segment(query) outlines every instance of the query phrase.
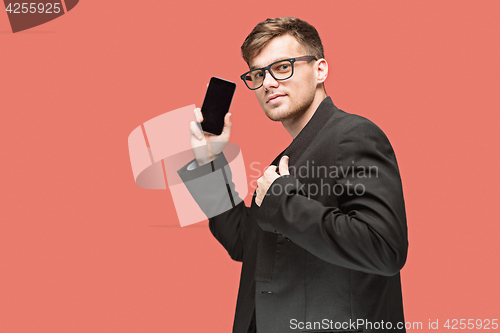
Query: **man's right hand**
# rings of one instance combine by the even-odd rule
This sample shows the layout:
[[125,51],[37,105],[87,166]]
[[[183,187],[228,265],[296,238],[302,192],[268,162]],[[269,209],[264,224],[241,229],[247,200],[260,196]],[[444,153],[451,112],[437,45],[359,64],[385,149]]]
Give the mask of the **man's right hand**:
[[203,116],[200,108],[195,108],[194,113],[196,121],[190,121],[191,145],[194,155],[199,166],[206,164],[214,160],[222,151],[225,145],[229,142],[232,124],[230,119],[231,113],[226,113],[224,120],[224,125],[222,133],[218,136],[207,133],[201,131],[196,122],[202,123],[203,119]]

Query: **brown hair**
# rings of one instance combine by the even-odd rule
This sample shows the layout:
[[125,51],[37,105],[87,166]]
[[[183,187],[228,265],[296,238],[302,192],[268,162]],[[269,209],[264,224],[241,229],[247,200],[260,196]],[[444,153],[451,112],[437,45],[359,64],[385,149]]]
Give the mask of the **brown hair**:
[[316,29],[308,23],[295,17],[281,17],[277,18],[269,18],[257,25],[247,37],[241,47],[242,55],[246,63],[249,64],[250,60],[259,54],[260,52],[273,38],[288,34],[294,37],[306,50],[309,54],[315,56],[319,59],[324,58],[324,52],[322,42]]

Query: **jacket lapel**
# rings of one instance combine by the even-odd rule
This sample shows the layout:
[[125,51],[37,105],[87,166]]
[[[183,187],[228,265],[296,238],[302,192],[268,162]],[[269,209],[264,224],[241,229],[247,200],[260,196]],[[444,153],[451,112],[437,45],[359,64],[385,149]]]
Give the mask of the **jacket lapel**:
[[[331,116],[338,110],[333,103],[330,97],[326,97],[320,104],[318,108],[309,121],[286,149],[277,156],[271,164],[278,167],[279,161],[283,155],[289,156],[290,166],[296,166],[302,155]],[[266,232],[259,228],[259,235],[258,239],[255,278],[255,281],[267,282],[271,282],[273,270],[278,233]],[[255,193],[252,202],[253,209],[258,209],[255,203]],[[292,172],[297,169],[293,168]]]
[[284,154],[290,158],[290,166],[296,166],[297,162],[313,140],[326,123],[331,116],[338,110],[333,103],[330,97],[326,97],[320,104],[318,108],[309,121],[295,138],[289,146],[274,159],[271,165],[276,165],[278,168],[279,161]]

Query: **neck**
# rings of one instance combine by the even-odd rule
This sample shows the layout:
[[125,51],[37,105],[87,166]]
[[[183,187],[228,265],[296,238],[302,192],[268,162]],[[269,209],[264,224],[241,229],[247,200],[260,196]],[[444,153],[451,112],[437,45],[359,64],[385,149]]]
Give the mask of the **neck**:
[[321,102],[327,97],[326,91],[323,89],[317,89],[313,101],[307,109],[301,115],[296,118],[287,120],[282,122],[283,126],[289,133],[293,139],[297,136],[306,125],[312,117],[316,111]]

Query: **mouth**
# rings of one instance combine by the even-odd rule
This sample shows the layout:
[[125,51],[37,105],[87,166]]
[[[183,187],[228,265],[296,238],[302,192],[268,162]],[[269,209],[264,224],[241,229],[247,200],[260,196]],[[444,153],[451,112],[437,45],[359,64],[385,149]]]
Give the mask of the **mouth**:
[[268,96],[268,98],[266,99],[266,103],[270,104],[274,104],[282,100],[286,95],[285,94],[281,94],[278,93]]

